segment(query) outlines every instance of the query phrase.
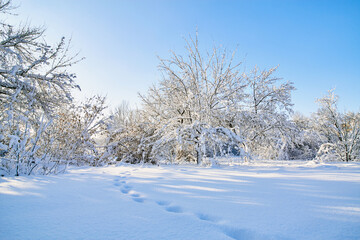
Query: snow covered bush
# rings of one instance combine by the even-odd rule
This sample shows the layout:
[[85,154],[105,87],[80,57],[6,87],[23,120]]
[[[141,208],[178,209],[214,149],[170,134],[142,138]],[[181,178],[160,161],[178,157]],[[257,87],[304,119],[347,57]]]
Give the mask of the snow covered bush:
[[104,156],[110,162],[122,161],[134,164],[142,162],[150,162],[155,163],[151,158],[150,154],[152,150],[152,143],[156,140],[154,134],[154,128],[152,123],[146,122],[140,110],[134,110],[130,109],[127,103],[123,102],[114,112],[107,124],[106,152]]
[[29,175],[33,173],[44,174],[57,173],[66,170],[66,166],[70,164],[79,164],[96,165],[103,154],[97,145],[96,137],[104,129],[102,112],[105,108],[104,103],[104,98],[98,97],[94,97],[89,99],[84,103],[78,106],[73,104],[64,106],[53,113],[54,117],[49,120],[43,115],[38,122],[30,121],[27,117],[20,115],[15,115],[10,110],[4,111],[1,119],[0,130],[0,167],[3,172],[10,175],[19,175],[24,174]]
[[288,154],[290,159],[297,160],[310,160],[314,159],[317,155],[319,149],[323,142],[322,141],[319,133],[315,129],[314,125],[315,125],[314,117],[307,117],[299,113],[295,113],[297,114],[292,115],[292,120],[295,126],[295,129],[292,143],[291,144],[288,149]]
[[317,160],[324,161],[335,161],[339,159],[341,159],[341,157],[338,153],[337,148],[335,144],[327,143],[325,143],[321,145],[318,151],[315,159]]
[[53,122],[46,130],[44,134],[42,148],[43,151],[48,153],[54,161],[61,165],[73,164],[80,165],[86,164],[89,165],[97,165],[103,150],[98,147],[97,138],[100,138],[100,134],[104,131],[105,127],[104,115],[103,111],[106,107],[104,97],[95,96],[85,100],[83,103],[77,105],[75,104],[70,104],[57,109]]
[[1,153],[0,158],[0,169],[7,174],[17,176],[21,174],[25,174],[30,175],[40,164],[45,169],[49,167],[47,160],[48,160],[47,156],[39,152],[39,149],[41,145],[41,139],[44,133],[44,132],[51,122],[46,121],[43,116],[38,124],[33,124],[26,116],[16,115],[10,110],[2,112],[0,127],[0,149]]

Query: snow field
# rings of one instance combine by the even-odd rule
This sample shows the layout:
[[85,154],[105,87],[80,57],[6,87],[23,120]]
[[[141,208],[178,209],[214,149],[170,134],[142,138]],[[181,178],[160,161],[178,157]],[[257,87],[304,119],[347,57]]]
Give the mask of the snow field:
[[73,168],[66,174],[56,176],[12,177],[0,178],[0,239],[231,239],[360,239],[360,164],[317,164],[313,162],[290,161],[278,162],[263,161],[254,163],[215,168],[203,168],[195,166],[131,166],[127,165],[98,168]]

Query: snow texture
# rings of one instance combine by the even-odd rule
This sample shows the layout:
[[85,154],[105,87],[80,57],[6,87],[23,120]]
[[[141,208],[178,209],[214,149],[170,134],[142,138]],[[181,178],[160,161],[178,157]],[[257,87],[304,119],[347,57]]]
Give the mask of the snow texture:
[[65,174],[54,176],[4,177],[0,179],[0,239],[164,239],[342,239],[360,239],[360,163],[324,163],[293,161],[258,161],[234,166],[211,168],[203,168],[195,166],[140,166],[126,165],[97,168],[72,168]]

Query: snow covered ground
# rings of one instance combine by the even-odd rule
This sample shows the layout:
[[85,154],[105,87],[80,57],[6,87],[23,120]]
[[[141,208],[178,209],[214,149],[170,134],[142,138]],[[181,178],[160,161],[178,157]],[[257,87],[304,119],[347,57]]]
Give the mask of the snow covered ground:
[[320,239],[360,239],[360,163],[317,164],[313,162],[277,162],[263,161],[261,162],[214,168],[203,168],[195,166],[131,166],[127,165],[96,168],[73,168],[66,174],[54,176],[8,177],[0,178],[0,239],[147,239]]

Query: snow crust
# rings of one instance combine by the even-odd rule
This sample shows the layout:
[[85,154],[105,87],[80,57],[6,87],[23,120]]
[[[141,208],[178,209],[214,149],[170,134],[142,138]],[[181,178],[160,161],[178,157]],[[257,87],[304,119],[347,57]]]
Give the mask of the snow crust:
[[0,178],[0,239],[184,239],[345,239],[360,239],[360,163],[334,163],[330,164],[298,161],[258,161],[230,166],[207,168],[190,165],[186,166],[148,166],[130,165],[112,166],[97,168],[72,168],[65,174],[54,176],[6,177]]

